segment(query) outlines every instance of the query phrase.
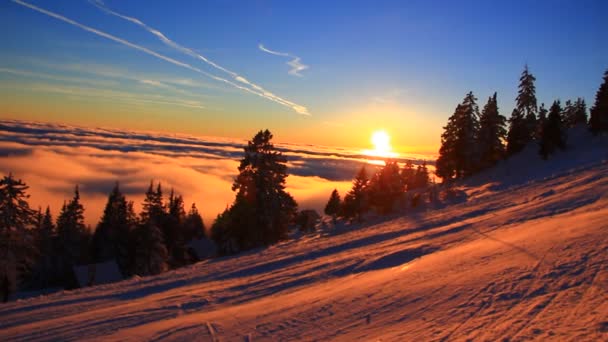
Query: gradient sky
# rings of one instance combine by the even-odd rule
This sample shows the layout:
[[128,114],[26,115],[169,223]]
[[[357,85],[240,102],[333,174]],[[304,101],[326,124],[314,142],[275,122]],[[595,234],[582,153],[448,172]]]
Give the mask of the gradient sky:
[[[278,141],[368,148],[371,131],[387,129],[397,151],[436,153],[443,125],[465,93],[472,89],[481,105],[496,90],[502,114],[508,116],[513,106],[519,76],[526,62],[537,79],[537,95],[540,102],[580,97],[591,103],[608,63],[608,1],[601,1],[317,1],[104,1],[105,10],[87,1],[0,1],[0,118],[20,119],[239,138],[249,138],[260,128],[270,128]],[[165,44],[157,37],[162,34],[179,46]],[[96,34],[66,21],[71,20],[95,30]],[[160,32],[154,35],[134,19]],[[216,64],[205,63],[197,54]],[[67,17],[61,21],[51,15]]]

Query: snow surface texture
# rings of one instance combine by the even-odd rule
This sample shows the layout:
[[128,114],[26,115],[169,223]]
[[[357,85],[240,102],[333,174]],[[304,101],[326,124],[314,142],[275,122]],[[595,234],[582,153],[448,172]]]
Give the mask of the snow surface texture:
[[15,301],[0,306],[0,340],[114,340],[119,341],[162,340],[243,341],[276,340],[408,341],[423,340],[541,340],[608,341],[608,167],[608,141],[604,138],[572,138],[572,148],[545,161],[539,160],[532,148],[502,165],[462,184],[459,189],[467,197],[442,209],[421,209],[403,216],[380,219],[362,226],[344,226],[329,228],[266,248],[252,251],[236,256],[213,259],[154,277],[135,278],[116,283]]

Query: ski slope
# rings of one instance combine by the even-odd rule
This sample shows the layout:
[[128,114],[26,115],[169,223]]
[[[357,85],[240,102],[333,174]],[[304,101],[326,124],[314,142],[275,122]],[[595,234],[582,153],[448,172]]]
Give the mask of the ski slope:
[[605,138],[589,138],[581,130],[569,150],[558,154],[548,161],[538,160],[534,146],[496,168],[460,184],[458,190],[464,195],[442,208],[428,208],[386,218],[376,218],[363,225],[326,228],[313,235],[303,235],[276,245],[234,256],[210,260],[154,277],[130,279],[122,282],[25,299],[0,305],[0,340],[92,340],[125,341],[156,340],[182,341],[187,340],[215,341],[314,340],[369,341],[526,340],[593,341],[608,340],[608,143]]

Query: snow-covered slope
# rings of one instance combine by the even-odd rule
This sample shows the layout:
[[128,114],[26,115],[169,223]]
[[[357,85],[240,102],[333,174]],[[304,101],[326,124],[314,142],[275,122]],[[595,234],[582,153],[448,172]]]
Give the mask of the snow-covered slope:
[[608,156],[606,140],[598,139],[576,146],[544,163],[531,155],[519,161],[509,161],[512,170],[499,183],[492,177],[505,170],[503,165],[461,185],[468,200],[437,210],[419,211],[367,225],[307,235],[270,247],[235,256],[207,261],[155,277],[130,279],[119,283],[38,297],[0,305],[0,340],[70,340],[74,339],[251,341],[264,340],[386,340],[403,341],[426,340],[582,340],[595,341],[608,340]]

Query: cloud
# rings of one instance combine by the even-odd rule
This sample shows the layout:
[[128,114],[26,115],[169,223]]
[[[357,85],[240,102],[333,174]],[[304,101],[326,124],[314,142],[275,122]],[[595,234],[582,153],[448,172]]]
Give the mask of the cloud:
[[262,43],[258,44],[258,48],[262,51],[273,55],[292,58],[292,60],[286,63],[292,68],[287,72],[291,75],[302,77],[301,76],[300,72],[305,70],[310,67],[301,63],[301,58],[297,56],[288,53],[275,51],[269,49],[263,46],[265,45],[261,44]]
[[[223,67],[191,49],[183,46],[170,39],[159,30],[149,26],[139,19],[116,12],[107,7],[102,1],[96,0],[89,0],[89,2],[104,12],[130,22],[139,26],[155,36],[166,45],[170,47],[205,63],[216,69],[228,74],[235,80],[252,88],[240,87],[225,79],[215,76],[210,76],[215,80],[229,84],[237,88],[266,98],[280,104],[291,108],[299,114],[310,115],[307,108],[266,91],[263,87],[252,82],[235,72]],[[307,66],[300,64],[298,59],[292,67],[292,70],[296,73],[307,68]]]
[[[50,204],[55,216],[64,199],[69,199],[76,184],[80,186],[86,210],[85,216],[89,224],[95,225],[101,215],[108,193],[118,180],[122,189],[135,204],[138,211],[150,180],[160,181],[167,192],[172,187],[185,196],[186,203],[196,202],[208,224],[235,198],[230,186],[238,172],[237,168],[247,141],[223,138],[204,138],[186,135],[135,131],[104,128],[90,128],[48,123],[2,120],[0,124],[0,173],[12,172],[30,186],[31,204],[34,208]],[[276,147],[287,157],[289,175],[286,187],[299,203],[301,208],[311,208],[321,211],[332,189],[337,187],[342,193],[349,188],[353,177],[359,168],[367,162],[360,151],[318,146],[276,143]]]

